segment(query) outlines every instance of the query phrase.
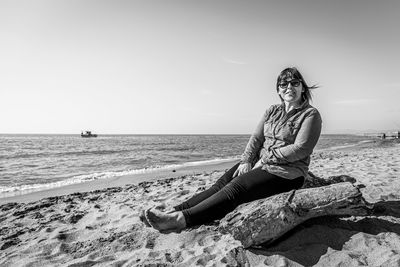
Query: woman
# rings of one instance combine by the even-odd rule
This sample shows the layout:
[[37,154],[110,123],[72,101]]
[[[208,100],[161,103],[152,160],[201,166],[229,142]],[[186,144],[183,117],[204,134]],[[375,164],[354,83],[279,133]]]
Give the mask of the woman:
[[316,88],[316,86],[309,87],[301,74],[297,69],[292,67],[284,69],[278,77],[276,87],[277,92],[281,100],[281,104],[271,106],[263,115],[248,143],[242,156],[241,161],[224,174],[212,187],[196,195],[179,205],[174,207],[173,211],[163,212],[155,208],[144,211],[143,221],[147,224],[162,232],[178,232],[185,228],[209,222],[223,217],[241,204],[302,187],[310,161],[310,156],[320,136],[322,120],[318,110],[310,105],[311,96],[310,89]]

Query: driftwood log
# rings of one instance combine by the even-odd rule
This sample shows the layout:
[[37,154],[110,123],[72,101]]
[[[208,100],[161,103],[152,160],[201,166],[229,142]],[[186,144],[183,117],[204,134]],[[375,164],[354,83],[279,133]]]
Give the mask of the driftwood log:
[[326,186],[296,190],[247,203],[238,207],[232,212],[225,216],[220,222],[219,227],[219,231],[223,233],[229,233],[236,239],[240,241],[245,248],[261,244],[268,244],[274,241],[296,226],[309,219],[315,217],[330,215],[367,215],[369,210],[368,204],[362,197],[360,190],[355,186],[348,182],[344,182]]

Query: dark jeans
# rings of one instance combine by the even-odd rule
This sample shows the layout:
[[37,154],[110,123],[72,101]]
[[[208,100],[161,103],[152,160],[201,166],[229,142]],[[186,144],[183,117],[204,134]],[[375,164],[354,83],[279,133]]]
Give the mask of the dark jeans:
[[304,177],[300,177],[293,179],[288,179],[277,176],[259,168],[250,171],[242,175],[232,178],[233,174],[239,166],[239,162],[228,171],[210,188],[196,195],[179,205],[174,207],[175,210],[182,211],[188,227],[205,223],[224,217],[228,213],[232,211],[241,204],[259,199],[264,198],[280,193],[300,188],[304,182]]

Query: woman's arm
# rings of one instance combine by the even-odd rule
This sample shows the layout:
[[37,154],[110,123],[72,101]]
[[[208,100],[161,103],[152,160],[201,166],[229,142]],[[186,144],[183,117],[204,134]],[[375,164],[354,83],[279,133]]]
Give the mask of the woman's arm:
[[270,109],[268,109],[263,115],[256,128],[254,132],[250,138],[244,151],[244,152],[241,157],[241,163],[252,163],[256,156],[257,157],[258,157],[258,153],[260,150],[265,140],[264,131],[264,124],[269,115]]
[[321,132],[322,124],[322,120],[320,114],[316,111],[305,118],[297,135],[294,143],[280,148],[271,149],[270,153],[269,153],[262,158],[262,163],[265,164],[271,163],[272,164],[279,164],[297,161],[302,159],[310,155],[318,141]]

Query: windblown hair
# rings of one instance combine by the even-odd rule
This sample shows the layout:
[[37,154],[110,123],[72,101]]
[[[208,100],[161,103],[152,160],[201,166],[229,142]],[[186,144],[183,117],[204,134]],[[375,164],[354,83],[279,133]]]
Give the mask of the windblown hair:
[[[320,87],[316,85],[308,86],[302,75],[297,68],[293,67],[289,67],[289,68],[284,69],[279,75],[277,79],[276,89],[278,93],[279,91],[279,85],[282,80],[290,78],[291,79],[296,79],[301,81],[304,91],[302,94],[302,97],[303,101],[311,101],[312,99],[311,91],[310,90]],[[281,100],[283,99],[280,96]]]

